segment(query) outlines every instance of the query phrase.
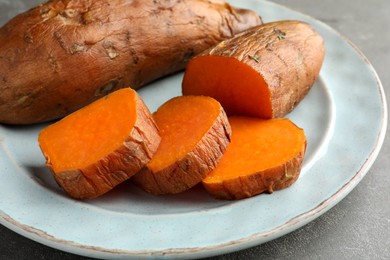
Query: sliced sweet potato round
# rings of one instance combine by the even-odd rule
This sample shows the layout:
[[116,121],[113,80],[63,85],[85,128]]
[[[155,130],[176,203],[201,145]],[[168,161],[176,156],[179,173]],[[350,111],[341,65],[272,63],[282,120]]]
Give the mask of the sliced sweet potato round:
[[203,181],[203,185],[214,198],[231,200],[247,198],[265,192],[271,193],[275,190],[279,190],[287,187],[291,185],[297,180],[300,173],[303,160],[306,148],[306,138],[303,130],[288,119],[273,119],[267,120],[244,117],[230,117],[229,120],[232,130],[231,142],[218,166]]
[[187,66],[182,86],[183,95],[206,95],[217,99],[222,105],[229,116],[235,115],[259,117],[264,119],[283,117],[294,109],[307,94],[317,79],[324,59],[324,46],[322,37],[308,24],[300,21],[278,21],[257,26],[235,36],[200,54],[191,60]]
[[78,199],[92,199],[105,193],[120,183],[130,178],[149,162],[156,151],[161,139],[158,133],[158,129],[148,109],[135,91],[129,88],[125,88],[98,100],[42,130],[38,139],[40,147],[46,159],[46,164],[51,170],[58,184],[72,197]]
[[135,175],[132,179],[139,187],[150,193],[158,195],[163,194],[171,194],[183,192],[201,182],[216,166],[220,160],[230,140],[231,129],[224,111],[219,102],[212,98],[203,96],[182,96],[171,99],[164,104],[152,115],[159,128],[162,141],[156,153],[152,159],[142,171]]

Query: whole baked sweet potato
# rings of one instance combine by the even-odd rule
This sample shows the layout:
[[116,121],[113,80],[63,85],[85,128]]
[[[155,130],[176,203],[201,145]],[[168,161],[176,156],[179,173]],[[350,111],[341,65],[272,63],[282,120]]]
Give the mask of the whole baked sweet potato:
[[257,14],[248,10],[236,9],[221,0],[95,0],[52,0],[15,17],[0,29],[0,123],[15,124],[27,124],[46,121],[60,118],[115,90],[128,86],[136,89],[158,78],[183,69],[191,57],[227,38],[250,27],[260,24],[261,20]]

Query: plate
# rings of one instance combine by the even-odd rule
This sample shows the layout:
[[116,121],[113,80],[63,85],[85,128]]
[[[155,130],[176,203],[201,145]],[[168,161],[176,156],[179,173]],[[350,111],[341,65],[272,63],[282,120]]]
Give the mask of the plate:
[[[88,202],[75,201],[67,197],[57,185],[44,165],[44,160],[37,142],[37,135],[45,124],[26,127],[0,126],[0,223],[24,236],[57,249],[90,257],[115,259],[126,258],[199,258],[232,252],[261,244],[286,234],[312,221],[338,203],[360,182],[374,162],[383,143],[387,124],[387,106],[382,86],[372,66],[356,47],[330,27],[312,18],[271,2],[256,0],[238,1],[230,1],[233,5],[257,10],[266,22],[285,19],[296,19],[309,22],[324,38],[326,43],[326,56],[319,80],[304,100],[289,116],[296,124],[305,129],[308,140],[308,146],[301,177],[294,185],[287,189],[238,201],[221,201],[212,199],[200,186],[180,195],[156,197],[145,193],[129,183],[125,183],[101,198]],[[171,97],[182,94],[180,87],[183,74],[179,73],[154,83],[138,91],[152,111]]]

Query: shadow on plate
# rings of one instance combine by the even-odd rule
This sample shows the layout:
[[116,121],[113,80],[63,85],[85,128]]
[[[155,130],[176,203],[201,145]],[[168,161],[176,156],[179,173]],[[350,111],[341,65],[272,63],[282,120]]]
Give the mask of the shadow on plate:
[[[95,199],[83,201],[86,205],[98,207],[98,208],[121,213],[142,214],[150,215],[161,214],[174,214],[191,212],[205,210],[219,207],[231,204],[236,202],[216,200],[209,195],[200,184],[187,191],[178,194],[166,195],[152,195],[142,190],[132,183],[131,179],[121,184],[120,184],[110,191],[103,195]],[[73,200],[64,192],[56,182],[49,169],[44,166],[25,166],[26,171],[34,182],[52,195],[64,198],[71,201]]]

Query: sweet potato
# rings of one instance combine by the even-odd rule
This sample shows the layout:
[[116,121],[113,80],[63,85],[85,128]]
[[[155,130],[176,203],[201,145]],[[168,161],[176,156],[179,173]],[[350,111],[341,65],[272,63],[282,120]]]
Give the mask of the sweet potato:
[[15,17],[0,29],[0,123],[15,124],[28,124],[47,121],[60,118],[113,91],[129,86],[136,89],[158,78],[183,69],[192,56],[243,30],[261,23],[259,16],[250,10],[236,9],[221,0],[131,0],[85,0],[81,1],[61,0],[52,0]]
[[182,96],[171,99],[161,106],[153,115],[153,117],[160,130],[161,143],[155,155],[145,168],[135,175],[132,179],[136,184],[146,191],[155,195],[166,194],[172,194],[182,192],[201,182],[204,177],[212,170],[214,169],[220,160],[230,140],[231,129],[224,111],[219,102],[209,97],[201,96]]
[[219,199],[226,199],[230,200],[247,198],[265,192],[271,192],[288,187],[296,181],[300,173],[303,160],[306,148],[306,138],[303,130],[298,127],[288,119],[271,119],[267,120],[247,117],[228,117],[232,130],[231,142],[217,168],[206,177],[203,181],[203,185],[212,196]]
[[124,88],[108,95],[75,112],[42,130],[38,138],[41,149],[47,160],[46,164],[51,170],[58,184],[72,197],[78,199],[92,199],[105,193],[120,183],[130,178],[149,162],[156,151],[161,139],[158,133],[158,129],[148,109],[135,91],[129,88]]
[[306,23],[298,21],[278,21],[257,26],[237,35],[233,38],[228,39],[200,54],[189,62],[183,81],[182,90],[184,95],[207,95],[215,98],[220,102],[229,116],[236,115],[260,117],[265,119],[283,117],[295,108],[298,103],[305,97],[317,79],[324,57],[324,46],[322,37]]

